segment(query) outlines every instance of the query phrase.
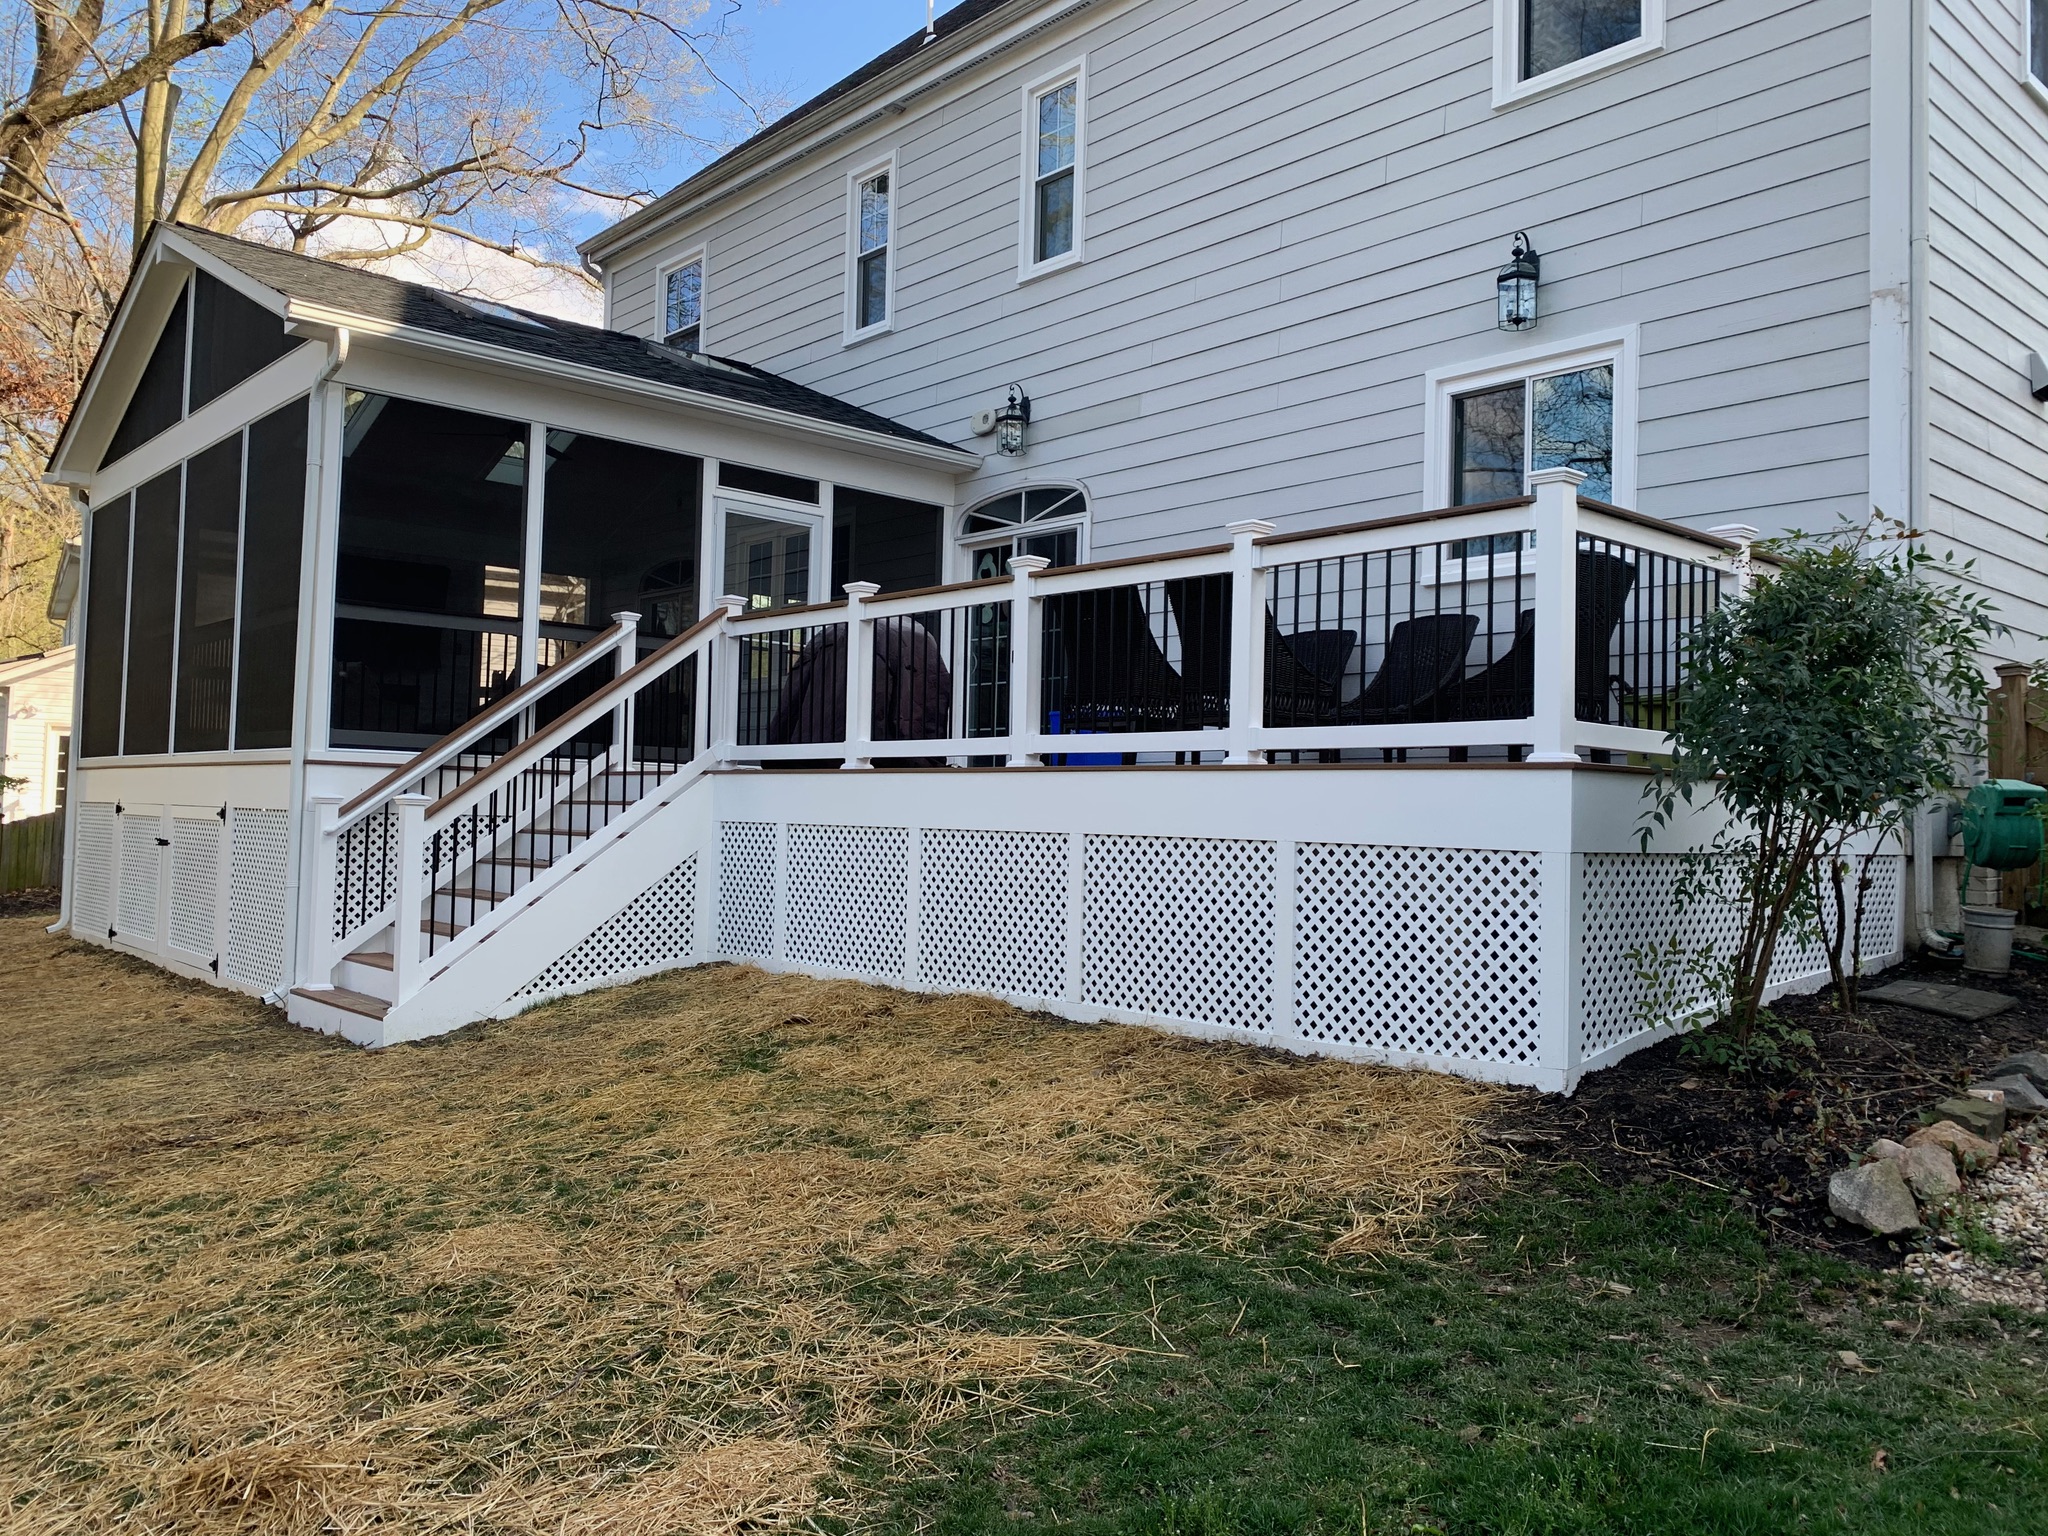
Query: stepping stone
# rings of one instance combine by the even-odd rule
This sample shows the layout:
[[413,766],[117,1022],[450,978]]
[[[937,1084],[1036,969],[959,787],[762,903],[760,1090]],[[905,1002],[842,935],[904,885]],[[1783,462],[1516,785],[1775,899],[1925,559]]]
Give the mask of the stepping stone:
[[1900,981],[1862,993],[1865,998],[1904,1006],[1946,1017],[1972,1022],[1981,1021],[2013,1007],[2014,999],[2010,996],[1971,988],[1913,981]]

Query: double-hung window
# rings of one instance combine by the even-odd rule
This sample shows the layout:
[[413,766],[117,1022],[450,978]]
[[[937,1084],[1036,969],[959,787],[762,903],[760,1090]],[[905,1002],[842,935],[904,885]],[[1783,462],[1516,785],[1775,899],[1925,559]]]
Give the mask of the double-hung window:
[[668,269],[663,278],[663,339],[668,345],[688,353],[701,350],[702,338],[705,258],[698,253]]
[[894,210],[896,178],[892,164],[855,174],[851,183],[851,286],[848,337],[855,337],[888,327],[893,319],[894,265]]
[[1020,275],[1026,276],[1080,259],[1082,238],[1084,75],[1078,67],[1030,86],[1025,92],[1026,114],[1025,200],[1020,257]]
[[2025,0],[2025,17],[2023,75],[2030,90],[2040,99],[2048,102],[2048,0]]
[[1503,105],[1603,70],[1662,48],[1665,0],[1495,0],[1496,26],[1495,104]]

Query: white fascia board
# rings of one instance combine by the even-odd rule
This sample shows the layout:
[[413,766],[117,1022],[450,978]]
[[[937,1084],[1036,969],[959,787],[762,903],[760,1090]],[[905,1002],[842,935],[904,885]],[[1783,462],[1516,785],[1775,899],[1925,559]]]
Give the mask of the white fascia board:
[[[80,424],[92,421],[96,399],[112,376],[132,389],[148,359],[146,355],[130,364],[128,341],[140,310],[153,345],[156,330],[175,303],[175,295],[166,296],[158,272],[166,267],[178,273],[181,281],[191,267],[182,252],[172,253],[165,249],[165,230],[160,226],[155,229],[131,269],[130,278],[52,453],[42,480],[46,483],[81,488],[88,485],[96,465],[80,466],[72,462],[80,445]],[[111,425],[86,446],[91,450],[104,449],[114,430]],[[97,459],[95,450],[86,456]]]
[[586,365],[566,362],[293,300],[286,307],[287,328],[323,335],[345,327],[358,342],[373,339],[454,358],[499,371],[519,373],[614,394],[638,398],[804,437],[823,437],[865,453],[967,473],[981,467],[981,455],[949,447],[927,446],[876,432],[622,375]]
[[692,221],[714,205],[748,190],[873,125],[903,115],[917,102],[1028,41],[1089,10],[1123,10],[1139,0],[1072,0],[1049,15],[1037,15],[1029,8],[1014,17],[1000,10],[978,24],[950,34],[826,107],[787,143],[779,142],[772,124],[754,144],[740,146],[646,206],[578,245],[584,260],[600,266],[622,247],[636,244],[667,227]]

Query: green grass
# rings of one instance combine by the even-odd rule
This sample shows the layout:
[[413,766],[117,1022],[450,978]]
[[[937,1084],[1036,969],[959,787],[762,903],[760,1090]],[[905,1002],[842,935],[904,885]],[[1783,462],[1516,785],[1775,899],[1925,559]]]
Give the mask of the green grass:
[[1156,1351],[1128,1359],[1106,1391],[1043,1404],[1060,1410],[952,1434],[932,1474],[898,1491],[885,1526],[952,1536],[1046,1528],[1151,1536],[1271,1536],[1299,1532],[1592,1533],[2048,1532],[2048,1373],[2038,1317],[1936,1306],[1893,1277],[1765,1249],[1754,1226],[1712,1193],[1682,1186],[1607,1188],[1568,1168],[1466,1212],[1429,1257],[1363,1269],[1296,1252],[1247,1261],[1135,1247],[1102,1250],[1057,1271],[1009,1276],[1016,1307]]

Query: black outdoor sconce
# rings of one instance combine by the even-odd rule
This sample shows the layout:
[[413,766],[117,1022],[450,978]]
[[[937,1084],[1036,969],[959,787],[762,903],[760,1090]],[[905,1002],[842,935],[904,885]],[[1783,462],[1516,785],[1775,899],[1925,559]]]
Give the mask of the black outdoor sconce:
[[1540,258],[1526,232],[1516,232],[1510,262],[1500,269],[1497,278],[1498,328],[1507,331],[1522,331],[1534,328],[1538,320],[1538,292],[1540,276]]
[[1008,396],[1005,403],[996,413],[995,422],[998,435],[998,450],[1004,456],[1021,456],[1025,451],[1026,431],[1031,419],[1031,404],[1028,396],[1020,385],[1013,384],[1008,387]]

